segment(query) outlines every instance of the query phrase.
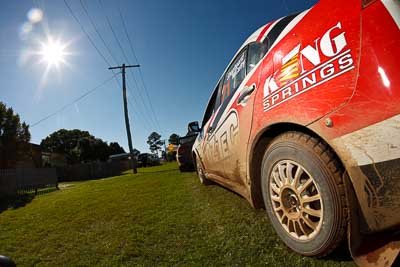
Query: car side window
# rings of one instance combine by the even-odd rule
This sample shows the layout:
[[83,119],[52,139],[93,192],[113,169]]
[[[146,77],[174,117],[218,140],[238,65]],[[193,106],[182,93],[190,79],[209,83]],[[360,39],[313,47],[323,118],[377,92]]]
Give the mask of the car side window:
[[224,79],[221,95],[221,103],[228,101],[238,88],[244,79],[246,75],[246,55],[247,50],[245,49],[237,56],[235,60],[231,65],[226,72]]
[[[217,101],[218,94],[219,88],[219,83],[216,88],[214,90],[213,94],[210,99],[203,118],[202,125],[202,129],[204,126],[208,121],[211,117],[215,111],[214,109]],[[219,99],[218,101],[220,101]]]
[[[214,112],[216,112],[217,111],[221,104],[222,84],[223,84],[222,81],[218,84],[217,89],[218,92],[217,93],[216,100],[214,106]],[[223,80],[222,78],[221,80]]]
[[261,42],[254,42],[249,45],[247,59],[247,73],[248,73],[257,65],[259,61],[263,58],[267,51],[267,44],[265,44]]

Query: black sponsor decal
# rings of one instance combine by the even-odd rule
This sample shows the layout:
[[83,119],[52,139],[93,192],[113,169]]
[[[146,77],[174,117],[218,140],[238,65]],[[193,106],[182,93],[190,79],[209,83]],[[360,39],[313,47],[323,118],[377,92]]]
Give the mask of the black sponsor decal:
[[276,23],[267,35],[263,42],[263,43],[267,45],[268,49],[272,46],[281,33],[286,27],[296,16],[300,14],[301,13],[295,13],[295,14],[287,16],[281,19],[280,21]]
[[372,208],[377,207],[384,206],[388,207],[393,206],[398,206],[400,198],[400,159],[391,160],[377,163],[360,166],[361,171],[363,172],[368,179],[368,183],[366,183],[364,189],[367,194],[368,198],[368,207]]

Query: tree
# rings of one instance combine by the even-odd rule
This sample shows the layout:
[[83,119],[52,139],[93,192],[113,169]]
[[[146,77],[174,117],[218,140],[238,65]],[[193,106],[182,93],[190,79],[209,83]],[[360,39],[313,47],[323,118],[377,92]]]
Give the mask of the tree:
[[161,147],[164,143],[161,139],[161,135],[156,132],[152,132],[149,136],[148,139],[147,144],[149,144],[149,148],[152,153],[154,153],[158,154],[158,152],[161,148]]
[[175,145],[179,145],[179,137],[180,139],[179,135],[178,135],[175,133],[174,133],[170,135],[168,142],[171,144]]
[[77,129],[72,130],[61,129],[55,132],[54,132],[41,141],[41,147],[49,152],[65,154],[67,159],[68,163],[76,163],[81,161],[84,159],[88,159],[92,157],[92,150],[93,146],[92,143],[95,138],[86,131],[82,131]]
[[108,144],[101,139],[99,138],[95,138],[92,148],[93,148],[92,154],[92,158],[90,159],[95,160],[106,161],[109,157],[110,156],[109,152],[109,148]]
[[29,130],[29,126],[24,122],[21,123],[19,115],[15,113],[11,107],[7,108],[7,107],[4,103],[0,102],[0,168],[10,168],[15,167],[16,161],[24,159],[29,156],[28,149],[29,151],[29,143],[31,136]]
[[126,153],[124,149],[116,142],[110,142],[109,147],[109,152],[111,155],[116,154]]
[[110,155],[115,154],[123,153],[125,152],[121,146],[117,143],[113,142],[109,145],[101,139],[93,136],[87,131],[83,131],[76,129],[72,130],[60,129],[42,140],[41,145],[42,148],[51,152],[61,153],[66,155],[67,160],[70,164],[82,162],[101,161],[106,161]]

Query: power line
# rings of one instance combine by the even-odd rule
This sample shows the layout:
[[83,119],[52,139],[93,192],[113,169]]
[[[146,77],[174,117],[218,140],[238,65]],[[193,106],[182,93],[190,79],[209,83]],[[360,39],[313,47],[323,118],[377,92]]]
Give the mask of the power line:
[[63,106],[63,107],[56,111],[50,114],[36,122],[29,126],[32,128],[37,125],[50,118],[65,110],[67,108],[71,106],[89,95],[98,89],[102,87],[115,77],[115,76],[120,73],[116,73],[106,80],[92,89],[88,91],[70,103]]
[[[97,52],[108,66],[112,65],[111,64],[97,46],[94,41],[90,36],[81,22],[75,14],[70,6],[66,0],[64,0],[65,5],[76,22],[80,25],[81,29]],[[117,62],[111,50],[100,33],[96,25],[90,15],[87,9],[84,5],[82,1],[80,0],[83,9],[89,20],[96,32],[103,44],[114,61]],[[106,16],[107,21],[114,36],[125,58],[128,61],[127,57],[119,40],[113,28],[108,16]],[[67,107],[63,107],[63,108],[41,120],[32,125],[31,127],[35,126],[39,123],[47,119],[61,111]],[[146,109],[145,102],[142,95],[141,96],[140,91],[138,91],[141,99],[143,107]],[[138,88],[138,84],[132,71],[131,72],[133,78],[137,88]],[[143,122],[146,121],[151,128],[149,122],[154,120],[150,115],[151,120],[143,120]],[[116,75],[113,71],[116,83],[119,85]],[[100,5],[103,7],[101,1],[99,0]],[[135,56],[136,59],[136,55]],[[154,111],[153,112],[154,115]]]
[[[131,109],[135,111],[135,112],[140,114],[139,115],[138,117],[140,117],[142,122],[147,124],[148,127],[152,128],[155,126],[149,123],[152,121],[145,119],[144,113],[142,113],[142,110],[138,108],[137,110],[138,105],[139,106],[137,101],[135,97],[133,97],[133,92],[130,86],[127,86],[127,87],[129,91],[128,99],[128,103],[131,107]],[[145,127],[148,131],[150,129],[146,127]],[[132,103],[133,101],[133,105]]]
[[[68,4],[66,0],[64,0],[64,2],[68,9],[71,14],[77,23],[80,25],[81,29],[89,40],[92,45],[107,65],[108,67],[112,66],[104,55],[99,49],[86,30],[71,8]],[[117,63],[117,60],[115,59],[111,50],[100,33],[90,15],[87,9],[84,5],[82,1],[80,1],[82,8],[87,16],[89,20],[103,44],[114,61],[114,63]],[[65,108],[69,106],[67,105],[58,111],[50,115],[38,122],[33,125],[32,126],[32,127],[58,113],[65,109]],[[119,87],[119,83],[117,78],[116,75],[119,74],[112,70],[113,74],[114,74],[111,79],[115,77],[115,81]],[[134,163],[133,166],[137,166]],[[82,98],[86,96],[85,94]],[[131,143],[130,146],[131,148]]]
[[104,46],[107,50],[109,54],[112,58],[113,59],[115,64],[119,63],[118,62],[113,55],[110,48],[109,47],[100,33],[96,25],[89,14],[87,9],[84,4],[82,0],[80,0],[80,2],[81,6],[89,20],[91,24],[95,30],[95,31],[102,42]]
[[[131,51],[136,62],[139,64],[139,61],[136,55],[131,39],[129,34],[128,33],[124,18],[123,17],[122,13],[119,6],[118,5],[118,10],[123,27],[125,35],[126,35]],[[140,71],[139,73],[141,77],[142,83],[146,93],[147,99],[149,103],[153,113],[154,116],[157,120],[157,117],[155,116],[151,101],[150,102],[150,98],[147,92],[147,88],[144,82],[143,76],[141,70],[141,69],[138,70]]]
[[[115,40],[116,40],[117,44],[121,51],[125,60],[129,62],[127,55],[115,31],[107,14],[105,14],[105,16],[106,20]],[[150,101],[150,111],[151,111],[154,118],[151,116],[149,116],[150,120],[160,131],[161,129],[159,125]],[[132,82],[132,77],[137,89],[139,89],[138,83],[137,83],[136,79],[132,70],[130,68],[129,72],[130,71],[132,76],[130,77]],[[144,109],[146,109],[146,102],[143,97],[140,91],[141,90],[137,90],[138,94],[141,99]],[[98,0],[98,1],[100,5],[104,12],[104,6],[101,0]]]
[[[89,40],[91,44],[102,58],[108,67],[112,66],[103,54],[96,45],[95,43],[86,30],[69,5],[66,0],[64,0],[64,2],[70,13],[77,23],[80,25],[81,29]],[[93,27],[94,27],[100,38],[100,39],[105,42],[103,43],[107,49],[114,61],[115,61],[115,59],[112,54],[111,51],[98,31],[97,28],[93,22],[82,2],[81,3],[82,7],[91,22]],[[112,69],[113,75],[113,76],[117,85],[118,86],[119,86],[119,82],[117,76],[116,78],[117,73],[113,70]]]
[[[144,117],[142,113],[141,114],[141,110],[136,108],[131,102],[131,100],[133,101],[136,106],[138,106],[138,105],[135,98],[133,97],[133,93],[131,88],[128,85],[127,87],[129,91],[128,98],[128,102],[131,107],[131,109],[138,113],[140,113],[139,115]],[[153,126],[150,125],[147,120],[142,122],[146,122],[148,127],[152,128]],[[119,83],[118,86],[120,86]]]
[[[80,25],[81,29],[89,40],[91,44],[102,58],[105,62],[107,66],[110,66],[111,65],[104,55],[95,44],[94,42],[80,21],[74,13],[70,6],[68,4],[66,0],[64,0],[64,2],[70,12],[70,13],[78,24]],[[100,39],[104,40],[103,39],[97,30],[97,29],[88,13],[86,9],[81,2],[81,4],[84,10],[96,31],[99,35]],[[108,50],[110,54],[114,61],[115,61],[115,59],[110,51]],[[117,78],[115,76],[115,80],[117,84],[119,86]],[[107,49],[109,49],[105,42],[104,41],[104,46],[105,45]],[[113,74],[115,74],[114,70],[113,69]]]
[[[113,60],[116,65],[118,62],[113,55],[112,51],[111,50],[100,33],[97,27],[89,14],[88,10],[87,9],[84,5],[82,0],[80,0],[80,2],[81,6],[89,20],[92,26],[100,39],[107,50],[109,54]],[[82,29],[85,33],[88,38],[96,49],[97,50],[99,51],[90,37],[84,29],[83,25],[79,23],[79,22],[76,17],[76,16],[73,15],[77,21],[81,26]],[[116,76],[115,79],[118,87],[119,85],[118,80]],[[109,68],[110,65],[108,61],[106,60],[105,60]],[[115,72],[116,71],[112,70],[113,74],[115,74]]]
[[91,38],[89,34],[88,34],[78,18],[76,16],[73,11],[69,5],[66,0],[64,0],[64,2],[70,13],[78,24],[80,25],[81,29],[87,37],[92,45],[96,50],[98,53],[103,59],[106,62],[107,66],[111,66],[111,65],[104,55],[103,55],[94,42]]
[[[147,124],[148,127],[153,128],[154,128],[154,125],[150,124],[150,121],[145,118],[144,113],[139,109],[137,109],[137,114],[138,113],[140,113],[141,120],[142,122]],[[133,108],[135,104],[136,107],[138,106],[138,104],[136,100],[133,96],[132,90],[128,85],[127,87],[130,93],[130,95],[129,95],[134,105],[133,105],[132,104],[130,100],[128,99],[129,101],[129,105],[130,103]],[[136,108],[135,107],[134,110],[136,110]]]
[[136,62],[138,62],[138,60],[132,44],[129,34],[128,34],[126,25],[119,6],[118,7],[118,11],[122,22],[123,28],[128,40],[132,53]]
[[[129,61],[124,49],[121,44],[121,43],[118,38],[116,33],[113,28],[108,16],[106,14],[106,19],[112,33],[126,61]],[[160,131],[161,129],[157,120],[157,118],[155,115],[155,113],[150,101],[146,90],[145,89],[150,105],[150,111],[151,111],[154,118],[150,116],[151,119],[159,129]],[[137,89],[139,87],[133,72],[134,71],[130,70],[131,73],[135,84]],[[142,101],[144,108],[146,103],[142,95],[138,89],[138,93]],[[104,10],[104,7],[101,1],[102,0],[99,0],[99,2],[103,10]],[[134,55],[137,61],[136,55],[134,54]],[[125,29],[126,31],[126,26]]]
[[[116,33],[113,28],[108,16],[106,15],[105,17],[108,24],[116,41],[117,41],[117,43],[126,61],[128,61],[128,57],[127,57],[123,48],[118,38],[117,37]],[[101,5],[104,11],[104,8],[100,0],[99,1],[99,2]]]
[[[145,113],[146,115],[147,121],[152,124],[154,125],[150,127],[154,127],[157,128],[157,125],[155,123],[153,118],[146,113]],[[147,109],[145,105],[145,103],[142,95],[139,90],[137,90],[141,100],[142,105],[145,110]],[[133,98],[134,92],[133,94],[133,89],[130,87],[128,87],[129,90]],[[137,106],[139,106],[138,103],[135,98],[132,99],[134,99]],[[135,80],[136,88],[138,88],[136,80]],[[130,77],[129,75],[128,77]],[[136,78],[132,78],[134,79]],[[132,82],[132,79],[131,80]]]
[[[128,33],[126,25],[121,11],[119,7],[118,6],[118,10],[122,23],[125,34],[128,40],[129,45],[136,62],[137,63],[139,63],[133,46],[131,39]],[[144,81],[143,75],[141,69],[139,69],[139,75],[140,75],[144,90],[146,94],[148,102],[149,102],[151,111],[152,111],[154,117],[159,129],[161,130],[161,128],[157,119],[157,117],[155,114],[153,106],[149,96],[147,87]]]
[[144,90],[145,91],[148,102],[149,102],[151,111],[155,119],[155,121],[159,129],[161,130],[161,127],[159,123],[158,119],[156,115],[151,101],[148,93],[147,87],[144,81],[143,75],[141,70],[139,70],[139,72],[143,86]]
[[[136,111],[138,113],[134,107],[134,106],[129,100],[128,98],[128,103],[130,107],[130,111]],[[151,126],[150,127],[148,123],[147,122],[147,126],[143,123],[142,125],[145,129],[146,130],[150,132],[151,130],[150,131]],[[142,114],[138,114],[141,115],[141,121],[144,122]],[[130,114],[132,115],[130,116],[135,117],[134,114],[135,114],[134,112]],[[150,128],[146,127],[149,126]]]
[[[131,82],[133,81],[133,82],[136,86],[137,91],[140,98],[141,102],[140,102],[145,110],[149,108],[146,105],[146,103],[142,94],[140,90],[139,89],[138,83],[136,79],[132,70],[130,70],[131,75],[127,77],[129,77]],[[147,114],[150,114],[151,110],[150,111],[149,113],[146,113],[146,116],[150,122],[154,125],[155,125],[155,128],[157,128],[157,126],[156,122],[152,116]],[[133,89],[130,89],[132,93],[133,95]]]

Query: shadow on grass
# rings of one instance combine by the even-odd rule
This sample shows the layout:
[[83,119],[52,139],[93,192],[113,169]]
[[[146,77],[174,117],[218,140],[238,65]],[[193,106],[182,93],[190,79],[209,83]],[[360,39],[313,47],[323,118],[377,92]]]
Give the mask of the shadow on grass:
[[35,194],[23,194],[25,195],[20,195],[12,197],[4,197],[0,198],[0,213],[7,210],[8,209],[17,209],[23,207],[27,204],[31,202],[35,196],[33,195]]
[[227,187],[224,185],[223,185],[211,180],[209,180],[210,184],[208,185],[206,185],[211,187],[214,186],[219,187],[230,192],[235,195],[239,197],[245,201],[247,202],[246,198],[241,195],[238,193],[234,191],[228,187]]
[[179,172],[188,173],[193,173],[197,171],[193,168],[191,167],[185,167],[183,168],[178,169],[181,171]]
[[17,209],[25,206],[29,203],[37,196],[43,195],[49,193],[60,190],[56,187],[45,187],[47,188],[43,188],[37,189],[37,191],[33,190],[25,191],[18,191],[18,193],[16,196],[2,197],[0,199],[0,213],[7,210],[8,209]]

